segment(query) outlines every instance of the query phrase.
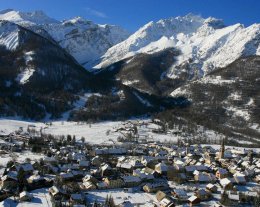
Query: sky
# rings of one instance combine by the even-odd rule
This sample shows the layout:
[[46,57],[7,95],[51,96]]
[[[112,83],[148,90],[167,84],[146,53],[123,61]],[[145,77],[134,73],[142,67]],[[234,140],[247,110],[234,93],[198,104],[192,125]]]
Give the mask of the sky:
[[23,11],[27,11],[42,10],[49,16],[59,20],[67,19],[78,16],[83,17],[96,23],[105,24],[113,24],[121,26],[128,30],[133,32],[145,24],[151,21],[157,21],[160,19],[178,16],[182,16],[191,13],[207,17],[211,16],[222,19],[223,19],[227,26],[236,23],[241,23],[247,26],[254,23],[260,23],[260,0],[0,0],[0,10],[9,9],[13,9]]

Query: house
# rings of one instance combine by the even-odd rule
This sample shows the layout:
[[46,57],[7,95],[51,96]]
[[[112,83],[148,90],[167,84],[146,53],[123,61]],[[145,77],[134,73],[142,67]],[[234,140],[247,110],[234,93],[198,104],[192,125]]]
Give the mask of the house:
[[17,173],[18,172],[21,170],[23,170],[25,175],[31,175],[33,173],[34,169],[32,165],[33,164],[27,163],[23,163],[25,164],[16,164],[12,167],[10,168],[12,169],[16,169]]
[[246,185],[246,182],[245,175],[240,173],[237,173],[233,175],[234,180],[236,184],[241,185]]
[[146,192],[150,193],[154,193],[160,190],[162,191],[163,190],[167,190],[169,187],[167,183],[161,182],[157,182],[159,183],[147,183],[144,187],[143,185],[143,190]]
[[188,202],[190,206],[199,206],[199,205],[201,201],[199,197],[198,199],[198,197],[194,195],[195,196],[192,196],[188,198]]
[[227,178],[224,178],[220,180],[220,184],[224,190],[232,190],[233,189],[233,185],[231,179]]
[[227,169],[219,168],[216,173],[216,177],[220,179],[227,178],[228,176],[228,171],[226,170]]
[[103,164],[100,169],[101,171],[101,176],[111,176],[113,173],[113,169],[107,164]]
[[98,182],[98,180],[94,177],[91,175],[87,175],[81,180],[84,182],[90,182],[94,184],[95,186]]
[[75,206],[76,205],[81,205],[85,204],[85,197],[81,194],[71,194],[70,199],[70,201],[71,205]]
[[105,183],[107,183],[107,187],[112,189],[115,188],[122,188],[124,185],[125,184],[123,180],[119,178],[112,178],[106,177],[104,180]]
[[59,175],[61,180],[64,182],[67,181],[72,181],[74,178],[73,174],[69,172],[70,173],[60,173],[60,175]]
[[174,166],[172,168],[172,166],[168,168],[167,174],[167,178],[169,181],[173,181],[179,183],[183,183],[187,181],[187,177],[185,173],[182,172],[182,170],[178,170],[180,169],[176,167],[176,165]]
[[94,156],[96,157],[93,157],[91,161],[92,165],[99,167],[102,163],[102,159],[98,156]]
[[27,182],[30,188],[30,190],[38,188],[46,187],[48,186],[49,188],[52,184],[52,181],[48,179],[47,181],[44,177],[43,177],[37,174],[35,174],[31,175],[28,179],[27,177]]
[[79,167],[81,170],[86,169],[90,166],[90,162],[85,160],[80,160],[79,163]]
[[124,183],[125,187],[135,187],[141,184],[141,179],[139,177],[133,176],[122,176],[122,179]]
[[100,189],[107,189],[108,188],[108,184],[107,183],[103,181],[104,182],[98,182],[97,184],[97,188]]
[[80,188],[83,190],[93,190],[97,189],[97,186],[93,183],[90,181],[83,182],[85,181],[83,181],[81,185],[80,183]]
[[138,177],[143,181],[153,180],[154,179],[154,175],[149,173],[146,173],[144,169],[140,170],[141,169],[135,169],[137,170],[133,170],[133,176],[137,176]]
[[162,192],[163,191],[158,191],[156,194],[156,198],[159,202],[165,198],[166,197],[166,193]]
[[206,152],[204,154],[204,159],[206,164],[211,164],[215,162],[214,155],[214,153]]
[[200,190],[195,191],[195,196],[197,196],[201,201],[210,199],[212,197],[211,193],[203,189],[198,189]]
[[240,198],[239,194],[234,192],[229,191],[227,192],[228,198],[232,201],[239,202],[240,200]]
[[167,175],[168,168],[168,164],[167,166],[164,162],[160,162],[162,163],[157,163],[159,164],[155,165],[155,169],[154,170],[160,174],[163,175]]
[[174,189],[171,193],[177,200],[182,201],[187,201],[188,200],[188,196],[185,190],[181,189]]
[[211,183],[210,183],[206,186],[206,190],[212,193],[216,193],[217,191],[217,186]]
[[122,207],[132,207],[136,206],[129,201],[122,201],[124,202],[120,203],[117,205],[115,206]]
[[7,190],[15,190],[18,185],[17,172],[15,171],[10,171],[6,176],[5,174],[2,178],[1,176],[1,188]]
[[32,197],[32,195],[26,191],[24,191],[20,193],[19,196],[19,200],[22,201],[31,201]]
[[166,197],[162,199],[159,203],[160,203],[160,207],[174,207],[175,206],[173,202],[170,198]]
[[66,197],[66,193],[61,189],[55,186],[51,186],[53,187],[49,188],[49,193],[52,197],[54,200],[61,200],[65,195]]
[[147,167],[143,169],[144,173],[150,174],[154,176],[156,178],[160,176],[159,173],[154,170],[150,168]]
[[194,175],[194,180],[201,183],[213,183],[217,180],[216,179],[214,175],[210,173],[200,172],[196,171],[199,172]]

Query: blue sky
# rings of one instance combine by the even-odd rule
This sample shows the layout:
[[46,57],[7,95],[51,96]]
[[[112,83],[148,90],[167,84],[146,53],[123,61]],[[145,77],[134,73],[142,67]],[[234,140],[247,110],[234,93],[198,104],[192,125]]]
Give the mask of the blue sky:
[[145,24],[150,21],[155,21],[160,19],[174,16],[185,15],[189,13],[199,14],[205,17],[211,16],[223,19],[227,25],[233,24],[238,22],[247,25],[254,23],[260,23],[260,0],[0,0],[0,11],[9,8],[25,11],[42,10],[50,16],[60,20],[66,19],[77,16],[81,16],[85,18],[101,24],[105,23],[114,24],[122,26],[130,31],[134,31]]

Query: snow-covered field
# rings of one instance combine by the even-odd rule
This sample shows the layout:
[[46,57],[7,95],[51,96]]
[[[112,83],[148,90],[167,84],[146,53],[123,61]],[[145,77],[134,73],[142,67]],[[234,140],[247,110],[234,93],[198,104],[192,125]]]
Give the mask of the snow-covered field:
[[[33,153],[29,151],[26,151],[22,153],[13,153],[13,156],[11,157],[10,154],[4,154],[6,155],[1,154],[0,161],[0,165],[5,166],[6,166],[6,165],[12,158],[13,157],[15,157],[15,159],[19,162],[23,162],[28,158],[32,161],[40,160],[38,159],[45,157],[41,154],[37,153]],[[1,168],[0,170],[1,172]]]
[[[85,137],[86,142],[93,144],[97,144],[112,143],[108,140],[112,140],[116,141],[118,136],[122,136],[121,132],[115,132],[115,129],[122,125],[125,122],[114,122],[110,121],[91,124],[74,122],[60,121],[51,122],[53,123],[51,125],[47,125],[43,123],[37,122],[23,121],[11,119],[0,119],[0,134],[8,134],[17,130],[22,127],[25,132],[30,124],[30,126],[35,126],[35,129],[39,131],[42,127],[42,132],[47,134],[60,135],[75,135],[79,141],[81,137]],[[150,124],[146,127],[140,127],[138,130],[140,137],[149,137],[154,139],[152,140],[167,141],[177,141],[178,137],[168,134],[156,134],[152,132],[152,129],[158,128],[158,125]],[[107,136],[107,131],[110,131],[108,135]],[[149,121],[148,119],[143,121]]]
[[90,191],[86,196],[87,200],[91,202],[95,202],[96,201],[101,202],[105,202],[107,196],[112,196],[116,205],[123,204],[121,203],[129,201],[136,206],[153,206],[152,204],[153,202],[157,203],[155,195],[153,195],[139,191],[135,193],[136,192],[131,193],[129,192],[125,192],[121,189],[116,190]]
[[31,192],[30,192],[33,197],[34,198],[30,201],[32,202],[14,202],[13,197],[7,199],[1,202],[0,201],[0,206],[3,207],[40,207],[51,207],[52,205],[50,199],[51,199],[48,193],[48,189],[38,189]]

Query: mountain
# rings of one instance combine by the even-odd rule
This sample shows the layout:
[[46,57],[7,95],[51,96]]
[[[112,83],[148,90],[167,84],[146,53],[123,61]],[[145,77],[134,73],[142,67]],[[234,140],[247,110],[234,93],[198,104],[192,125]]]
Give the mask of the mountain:
[[142,115],[157,112],[165,108],[170,108],[181,105],[187,104],[182,98],[162,97],[151,95],[138,91],[133,88],[124,85],[108,77],[93,74],[84,69],[78,62],[57,43],[29,29],[16,24],[12,22],[1,20],[0,25],[0,113],[3,116],[19,116],[26,119],[41,120],[48,118],[54,119],[59,118],[69,118],[73,120],[91,120],[118,119],[127,118],[131,116]]
[[77,17],[73,19],[61,21],[58,21],[49,17],[41,11],[29,12],[23,12],[11,10],[5,10],[0,12],[0,20],[5,20],[13,22],[33,31],[47,38],[52,39],[55,41],[69,53],[82,65],[87,69],[91,69],[96,63],[99,59],[109,48],[118,43],[126,39],[130,35],[127,31],[117,26],[111,25],[100,25],[84,19],[80,17]]
[[24,26],[29,25],[39,25],[50,24],[59,23],[58,21],[52,18],[48,17],[45,13],[41,11],[27,12],[16,11],[11,9],[7,9],[7,10],[0,11],[0,19],[10,21]]
[[205,19],[199,16],[190,14],[183,17],[179,17],[160,20],[157,22],[150,22],[141,28],[124,41],[110,48],[102,58],[100,63],[95,66],[97,69],[106,67],[118,61],[128,58],[133,57],[137,54],[143,53],[150,54],[161,51],[167,48],[175,48],[180,53],[174,62],[167,70],[166,76],[172,79],[179,79],[185,75],[188,80],[200,78],[217,68],[225,67],[239,58],[254,55],[260,55],[260,49],[259,45],[260,41],[260,24],[254,24],[248,27],[238,24],[227,26],[220,19],[210,18]]
[[2,115],[13,116],[19,115],[25,118],[43,119],[48,112],[53,117],[57,117],[62,112],[71,108],[74,100],[75,102],[77,92],[87,88],[91,75],[77,63],[75,59],[71,56],[57,44],[23,27],[8,21],[0,21],[0,89],[1,93],[0,98],[0,111]]
[[238,24],[227,26],[221,20],[210,17],[206,19],[190,14],[185,16],[150,22],[131,35],[120,27],[109,25],[99,25],[79,17],[61,22],[53,19],[39,11],[26,13],[11,10],[0,11],[0,115],[5,116],[16,116],[38,120],[62,118],[78,121],[91,121],[124,119],[135,116],[151,115],[159,118],[171,126],[177,123],[188,126],[191,130],[209,129],[221,134],[231,137],[230,141],[238,143],[258,144],[260,121],[258,116],[259,112],[260,48],[260,24],[254,24],[248,27]]
[[260,134],[260,120],[259,116],[260,110],[260,56],[250,56],[252,57],[241,58],[224,68],[217,69],[201,79],[190,82],[173,91],[171,94],[174,97],[186,97],[192,104],[184,110],[180,111],[174,111],[175,116],[180,116],[192,122],[209,128],[222,133],[232,138],[231,141],[238,143],[256,143],[260,144],[259,138]]
[[62,22],[58,24],[49,24],[44,26],[44,28],[53,38],[56,41],[64,48],[82,65],[86,68],[92,68],[100,58],[109,48],[118,43],[126,39],[129,35],[129,33],[123,29],[117,26],[111,25],[103,25],[95,24],[92,22],[79,17],[73,19]]

